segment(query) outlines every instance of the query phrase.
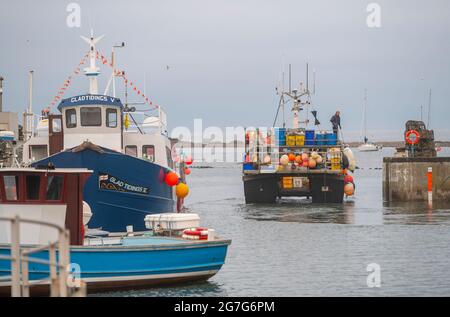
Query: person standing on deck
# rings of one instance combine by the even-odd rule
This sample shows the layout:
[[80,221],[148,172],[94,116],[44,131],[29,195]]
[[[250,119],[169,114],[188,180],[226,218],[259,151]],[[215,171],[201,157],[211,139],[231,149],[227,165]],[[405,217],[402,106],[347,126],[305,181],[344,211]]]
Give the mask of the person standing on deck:
[[337,137],[338,133],[338,129],[341,129],[340,112],[341,111],[336,111],[335,115],[332,116],[330,120],[331,124],[332,122],[333,133],[336,134]]

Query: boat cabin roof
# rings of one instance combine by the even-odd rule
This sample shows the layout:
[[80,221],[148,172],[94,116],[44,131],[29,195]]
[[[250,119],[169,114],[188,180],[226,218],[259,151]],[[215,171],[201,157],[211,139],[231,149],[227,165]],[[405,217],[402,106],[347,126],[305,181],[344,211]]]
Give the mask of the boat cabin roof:
[[123,104],[121,102],[119,98],[111,97],[113,96],[101,95],[88,94],[84,95],[80,95],[67,98],[62,100],[58,106],[58,110],[62,112],[62,108],[69,107],[75,107],[84,105],[84,106],[88,105],[97,106],[101,105],[108,106],[117,107],[121,109],[123,108]]
[[28,167],[30,168],[2,168],[0,169],[0,173],[19,173],[17,172],[24,173],[36,172],[45,173],[58,173],[71,174],[88,173],[92,173],[93,171],[88,169],[82,168],[56,168],[52,169],[38,168]]

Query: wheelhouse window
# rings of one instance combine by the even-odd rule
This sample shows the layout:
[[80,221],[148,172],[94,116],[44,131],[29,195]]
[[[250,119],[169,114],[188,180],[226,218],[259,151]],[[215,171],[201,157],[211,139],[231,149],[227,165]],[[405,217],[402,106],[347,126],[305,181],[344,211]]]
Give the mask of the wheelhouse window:
[[137,157],[137,146],[135,145],[128,145],[126,146],[125,147],[125,154],[135,157]]
[[26,200],[39,200],[40,188],[40,179],[41,179],[40,175],[26,175]]
[[152,162],[156,161],[155,160],[155,150],[153,145],[144,145],[142,148],[142,156],[143,158]]
[[29,159],[35,160],[39,160],[44,158],[48,156],[47,145],[30,145],[29,150]]
[[106,109],[106,123],[107,127],[114,128],[118,127],[117,126],[117,120],[118,116],[117,113],[117,109],[113,109],[110,108]]
[[74,109],[67,109],[65,113],[66,113],[66,127],[69,128],[75,128],[77,125],[76,110]]
[[13,200],[18,200],[19,196],[19,176],[15,175],[4,175],[3,178],[5,189],[6,200],[15,201]]
[[47,180],[46,192],[45,199],[48,200],[61,200],[62,194],[63,183],[64,177],[60,175],[50,175]]
[[102,121],[101,118],[101,108],[99,107],[81,107],[80,112],[81,126],[101,126]]

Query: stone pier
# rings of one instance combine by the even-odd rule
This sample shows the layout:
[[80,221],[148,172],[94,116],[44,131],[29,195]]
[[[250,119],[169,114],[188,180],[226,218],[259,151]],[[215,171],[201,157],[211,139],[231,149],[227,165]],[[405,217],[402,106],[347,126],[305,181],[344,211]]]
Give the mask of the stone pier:
[[445,201],[450,202],[450,157],[414,158],[390,157],[383,157],[383,199],[385,202],[400,201],[426,201],[428,198],[428,183],[427,172],[429,167],[432,167],[433,183],[433,201]]

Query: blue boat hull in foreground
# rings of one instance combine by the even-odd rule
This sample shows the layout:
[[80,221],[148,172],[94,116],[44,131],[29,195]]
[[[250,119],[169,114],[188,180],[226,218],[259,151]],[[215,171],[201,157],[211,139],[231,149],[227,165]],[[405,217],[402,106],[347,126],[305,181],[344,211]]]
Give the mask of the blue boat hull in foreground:
[[[210,241],[196,241],[165,237],[144,237],[127,237],[122,239],[120,245],[87,246],[71,247],[70,258],[71,263],[79,265],[81,279],[86,282],[88,292],[149,287],[160,285],[206,280],[216,274],[224,264],[228,246],[232,242],[228,240],[217,239]],[[30,280],[38,280],[49,277],[48,266],[37,264],[29,264]],[[0,260],[0,277],[10,275],[10,261]],[[10,245],[0,245],[0,255],[8,255],[10,251]],[[0,293],[4,294],[9,292],[9,285],[0,283]],[[41,252],[34,256],[48,260],[48,252]],[[41,291],[48,288],[48,284],[42,287],[36,285],[30,290],[38,292],[39,287]]]

